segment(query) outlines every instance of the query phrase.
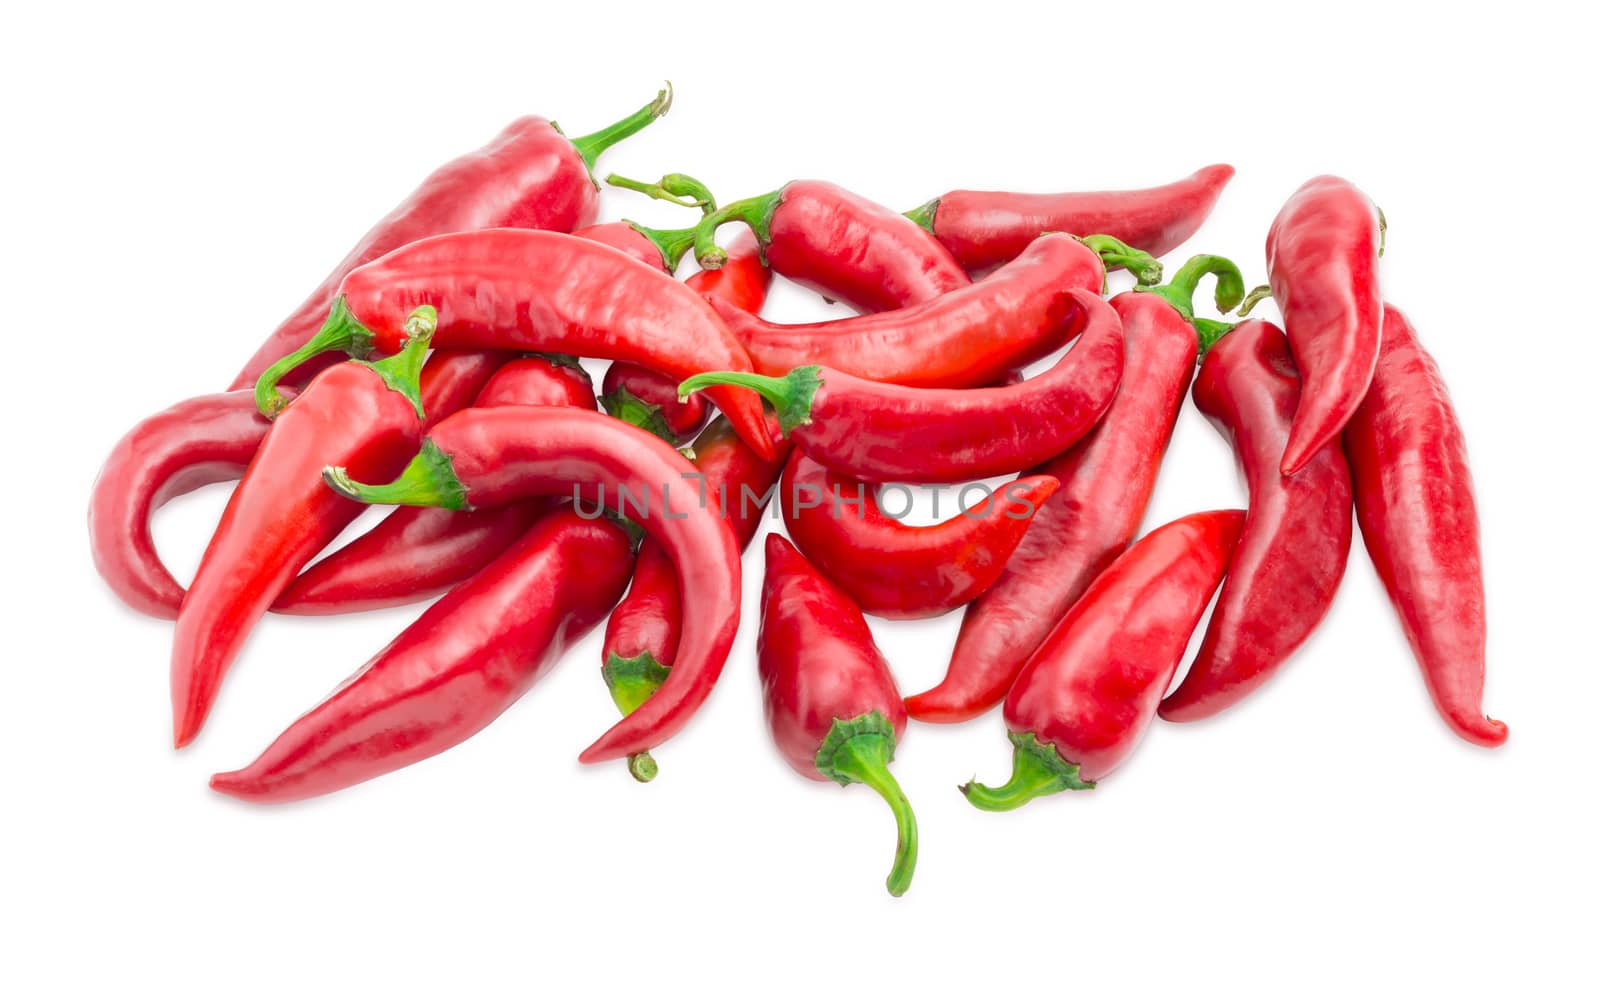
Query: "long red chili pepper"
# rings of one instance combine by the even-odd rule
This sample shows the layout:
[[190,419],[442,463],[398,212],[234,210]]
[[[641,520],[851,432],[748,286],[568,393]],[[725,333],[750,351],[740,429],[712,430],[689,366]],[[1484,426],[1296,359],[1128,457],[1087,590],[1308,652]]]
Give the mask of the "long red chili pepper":
[[965,497],[957,495],[959,514],[934,526],[907,527],[881,510],[875,486],[832,471],[797,450],[791,457],[781,482],[780,497],[787,531],[802,551],[868,613],[895,619],[912,619],[939,615],[973,600],[997,579],[1011,553],[1026,532],[1035,511],[1058,488],[1058,480],[1043,476],[1023,477],[969,506],[960,505]]
[[1373,380],[1363,402],[1344,430],[1344,443],[1354,480],[1356,509],[1365,545],[1398,615],[1437,711],[1456,734],[1475,744],[1494,748],[1507,741],[1508,726],[1483,714],[1486,638],[1484,596],[1477,514],[1463,436],[1438,366],[1417,340],[1410,323],[1400,310],[1386,305],[1383,320],[1383,342]]
[[319,467],[333,461],[348,463],[359,475],[385,477],[410,458],[424,429],[418,378],[431,334],[431,314],[421,310],[413,317],[410,342],[398,354],[377,363],[347,362],[320,373],[268,432],[228,503],[178,614],[171,663],[175,747],[182,747],[195,737],[212,705],[222,679],[258,619],[299,570],[361,511],[358,506],[343,504],[318,481]]
[[1235,173],[1232,165],[1212,165],[1169,185],[1140,190],[1089,193],[1029,194],[957,190],[943,195],[906,214],[934,235],[970,273],[980,274],[1014,259],[1039,235],[1050,231],[1077,234],[1103,233],[1160,257],[1190,238],[1208,216],[1225,185]]
[[1025,663],[1093,579],[1133,543],[1154,487],[1160,464],[1194,372],[1198,348],[1208,347],[1228,325],[1193,317],[1192,297],[1199,282],[1208,273],[1217,276],[1216,307],[1226,313],[1239,303],[1246,289],[1237,267],[1223,257],[1202,255],[1188,261],[1166,286],[1120,294],[1109,302],[1123,324],[1126,353],[1121,385],[1112,404],[1090,433],[1074,446],[1035,470],[1058,479],[1062,487],[1041,506],[999,578],[967,608],[946,674],[940,684],[905,701],[912,718],[934,722],[957,722],[973,718],[1000,702]]
[[892,675],[858,607],[780,535],[768,535],[758,652],[767,720],[778,749],[788,763],[804,777],[847,785],[862,782],[882,796],[894,813],[898,835],[896,855],[885,885],[892,896],[904,895],[912,881],[918,854],[918,834],[912,808],[888,767],[906,728],[906,714]]
[[1333,443],[1367,391],[1379,351],[1382,311],[1377,269],[1384,231],[1380,212],[1358,188],[1339,177],[1323,176],[1308,181],[1291,197],[1275,219],[1267,237],[1266,250],[1271,292],[1279,306],[1296,364],[1305,383],[1281,464],[1284,474],[1298,473],[1319,451]]
[[1161,717],[1181,722],[1210,716],[1241,700],[1267,680],[1311,633],[1330,608],[1346,566],[1352,533],[1350,472],[1337,444],[1320,449],[1298,474],[1285,477],[1278,468],[1302,386],[1283,333],[1267,321],[1248,320],[1240,324],[1207,352],[1193,387],[1195,404],[1231,442],[1249,489],[1249,506],[1238,546],[1196,658],[1181,684],[1160,704]]
[[1067,295],[1072,304],[1070,336],[1082,333],[1079,341],[1047,372],[1015,385],[974,389],[934,389],[879,383],[827,368],[802,366],[781,377],[735,372],[702,373],[684,382],[680,393],[716,384],[742,386],[755,390],[776,409],[782,430],[812,459],[842,473],[862,480],[928,482],[968,480],[1018,472],[1062,452],[1090,430],[1115,397],[1123,368],[1123,330],[1120,318],[1093,290],[1073,289]]
[[595,762],[636,754],[660,744],[685,724],[711,691],[727,657],[739,620],[740,555],[731,531],[708,506],[700,505],[682,477],[685,460],[675,449],[647,433],[602,415],[576,409],[504,407],[464,410],[436,426],[423,441],[422,450],[390,485],[364,485],[350,480],[344,471],[331,467],[323,473],[330,486],[356,500],[459,509],[486,508],[540,495],[570,495],[635,518],[670,554],[684,588],[696,589],[696,609],[685,614],[676,663],[658,692],[583,752],[580,761]]
[[[312,355],[341,348],[357,354],[394,352],[401,342],[405,314],[422,305],[434,306],[440,314],[435,339],[439,346],[550,352],[630,361],[680,379],[717,367],[748,369],[748,360],[739,344],[703,298],[690,287],[608,246],[551,232],[503,229],[434,237],[401,248],[347,275],[326,325],[306,346],[261,375],[256,394],[265,412],[280,405],[273,388],[278,376]],[[771,441],[757,397],[731,387],[712,396],[744,440],[762,455],[771,455]]]
[[[302,572],[278,597],[272,608],[279,613],[322,615],[383,608],[430,599],[476,573],[517,540],[550,507],[536,499],[467,515],[437,508],[397,507],[374,528]],[[565,406],[596,410],[591,381],[579,366],[532,355],[505,364],[481,390],[475,406]]]
[[1124,761],[1153,719],[1157,704],[1180,663],[1191,634],[1226,569],[1243,523],[1243,511],[1227,510],[1193,514],[1160,527],[1137,542],[1096,579],[1029,660],[1005,698],[1004,716],[1015,751],[1012,778],[1000,787],[988,787],[972,781],[961,789],[970,803],[986,811],[1012,810],[1035,798],[1069,789],[1089,789]]
[[212,789],[254,803],[288,802],[336,791],[438,754],[477,733],[521,697],[566,648],[600,620],[625,588],[631,556],[628,538],[617,525],[602,519],[585,519],[569,509],[548,515],[490,565],[445,596],[315,708],[294,722],[249,767],[211,777]]

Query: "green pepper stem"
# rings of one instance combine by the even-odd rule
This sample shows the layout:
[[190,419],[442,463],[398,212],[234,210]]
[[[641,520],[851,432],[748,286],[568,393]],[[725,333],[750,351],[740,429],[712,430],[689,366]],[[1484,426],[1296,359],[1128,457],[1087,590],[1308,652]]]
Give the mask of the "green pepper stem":
[[384,359],[366,363],[391,389],[399,393],[411,402],[420,421],[426,419],[420,392],[420,374],[427,356],[429,346],[437,326],[437,312],[433,306],[425,305],[416,309],[406,320],[407,341],[401,351]]
[[918,836],[915,816],[907,798],[887,766],[893,757],[894,745],[892,736],[874,733],[852,735],[832,752],[832,768],[837,776],[867,785],[884,799],[893,813],[897,828],[897,846],[892,868],[886,879],[886,886],[891,895],[901,896],[908,890],[915,870],[918,854]]
[[1155,257],[1146,252],[1130,246],[1113,236],[1101,234],[1091,234],[1078,239],[1099,255],[1107,269],[1124,268],[1134,274],[1139,285],[1150,286],[1160,283],[1162,276],[1162,265]]
[[630,220],[623,221],[649,241],[660,253],[663,266],[668,273],[675,272],[683,257],[694,244],[697,234],[697,228],[665,230],[654,229]]
[[1166,285],[1151,287],[1138,287],[1138,291],[1158,296],[1170,305],[1195,329],[1199,344],[1198,351],[1201,356],[1235,325],[1230,323],[1194,316],[1193,298],[1201,279],[1208,274],[1216,277],[1214,300],[1219,311],[1225,314],[1245,298],[1244,280],[1237,266],[1230,259],[1215,255],[1196,255],[1185,262]]
[[370,353],[373,334],[352,313],[345,297],[341,295],[333,301],[328,318],[314,336],[299,348],[273,363],[258,378],[254,388],[257,407],[268,419],[275,418],[287,401],[276,388],[282,378],[313,357],[330,351],[343,350],[355,358],[363,358]]
[[715,197],[705,184],[691,176],[681,173],[668,174],[652,184],[613,173],[606,177],[605,184],[641,193],[655,199],[690,208],[697,208],[707,215],[716,210]]
[[1272,296],[1270,285],[1261,285],[1251,290],[1242,300],[1238,310],[1237,315],[1242,318],[1248,316],[1261,301]]
[[439,507],[455,510],[470,510],[466,488],[455,474],[450,458],[429,438],[425,438],[418,453],[395,480],[387,484],[369,485],[354,481],[343,466],[327,466],[322,473],[325,483],[342,495],[359,502],[414,506]]
[[572,140],[573,144],[584,161],[591,174],[599,156],[612,146],[637,133],[668,112],[672,103],[673,90],[669,80],[654,100],[629,116],[595,132]]
[[770,223],[772,214],[782,200],[783,188],[769,193],[736,201],[712,212],[703,218],[697,228],[694,246],[696,259],[704,269],[717,269],[726,263],[726,252],[714,243],[715,233],[722,224],[734,221],[744,222],[754,233],[761,248],[763,263],[765,259],[765,247],[770,241]]
[[708,386],[726,385],[739,386],[755,391],[773,407],[778,417],[781,433],[787,438],[793,429],[810,423],[813,403],[818,390],[824,383],[819,365],[799,366],[780,378],[749,372],[727,371],[701,373],[683,381],[678,391],[681,398]]
[[660,406],[640,399],[623,385],[601,396],[599,401],[609,416],[646,431],[671,445],[678,445],[678,439],[668,423]]
[[988,811],[1006,811],[1018,808],[1035,798],[1067,790],[1093,789],[1094,783],[1081,780],[1078,766],[1062,759],[1053,744],[1041,744],[1034,735],[1012,733],[1010,737],[1015,747],[1011,779],[1002,786],[992,788],[972,781],[959,788],[969,802],[978,809]]
[[[602,665],[602,676],[619,711],[625,716],[630,714],[654,694],[670,673],[670,669],[657,663],[649,651],[644,651],[635,656],[626,658],[610,652]],[[639,782],[649,782],[657,775],[658,767],[652,755],[647,750],[627,757],[627,766],[631,775]]]
[[903,214],[930,233],[934,233],[934,221],[940,202],[940,198],[935,198]]

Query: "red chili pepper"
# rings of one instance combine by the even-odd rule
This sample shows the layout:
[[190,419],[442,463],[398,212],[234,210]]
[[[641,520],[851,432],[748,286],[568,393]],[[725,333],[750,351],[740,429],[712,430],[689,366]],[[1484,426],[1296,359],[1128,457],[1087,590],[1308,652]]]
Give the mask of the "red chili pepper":
[[[608,127],[578,139],[567,139],[553,122],[529,115],[513,122],[487,146],[449,162],[425,179],[419,188],[367,233],[324,281],[266,341],[238,375],[230,389],[250,387],[267,368],[304,345],[321,328],[347,274],[405,244],[439,234],[503,227],[535,228],[570,231],[592,220],[599,205],[592,169],[597,158],[607,149],[646,127],[671,107],[670,83],[649,105]],[[314,366],[301,373],[302,381],[317,370]]]
[[1082,336],[1049,371],[1017,385],[974,389],[932,389],[880,383],[815,365],[796,368],[781,378],[736,372],[703,373],[684,382],[681,393],[718,384],[752,388],[775,408],[783,431],[812,459],[851,477],[872,481],[958,481],[1009,474],[1031,467],[1071,446],[1094,426],[1116,395],[1123,368],[1123,328],[1118,315],[1093,290],[1068,290],[1071,307],[1068,336]]
[[[959,506],[959,515],[927,528],[907,526],[882,511],[877,498],[877,486],[833,472],[796,450],[785,469],[780,491],[784,521],[791,537],[804,553],[868,613],[895,619],[912,619],[939,615],[973,600],[997,579],[1011,553],[1026,532],[1035,511],[1060,485],[1054,477],[1030,476],[1010,482],[971,507]],[[956,500],[964,501],[965,488]]]
[[1159,707],[1163,719],[1185,722],[1215,714],[1247,696],[1271,676],[1316,627],[1331,606],[1347,562],[1352,530],[1350,472],[1339,446],[1324,447],[1294,476],[1283,476],[1278,469],[1301,388],[1287,340],[1278,328],[1262,320],[1244,321],[1207,352],[1193,387],[1195,404],[1231,442],[1249,488],[1249,505],[1238,547],[1197,656],[1184,680]]
[[1157,704],[1180,663],[1191,634],[1226,569],[1243,522],[1243,511],[1229,510],[1193,514],[1160,527],[1137,542],[1096,579],[1029,660],[1005,698],[1004,716],[1015,751],[1012,778],[997,789],[971,782],[961,788],[972,805],[989,812],[1015,809],[1035,798],[1069,789],[1089,789],[1124,761],[1154,718]]
[[[426,304],[437,308],[439,319],[435,340],[442,346],[551,352],[631,361],[681,379],[714,367],[748,368],[748,359],[734,337],[696,291],[608,246],[551,232],[500,229],[434,237],[401,248],[347,275],[326,326],[306,346],[265,372],[257,382],[257,398],[265,412],[280,405],[273,388],[278,376],[312,355],[341,348],[357,354],[394,352],[401,342],[405,312]],[[771,442],[757,397],[731,388],[712,396],[744,440],[764,456],[771,454]]]
[[1104,233],[1160,257],[1187,240],[1209,215],[1224,186],[1235,175],[1232,165],[1212,165],[1169,185],[1142,190],[1086,193],[1028,194],[956,190],[934,199],[906,215],[934,234],[969,273],[984,273],[1015,258],[1039,235],[1048,231],[1075,234]]
[[360,512],[359,506],[343,504],[318,481],[319,467],[331,461],[348,462],[359,475],[383,477],[397,469],[414,453],[424,428],[418,378],[431,334],[430,314],[421,310],[413,319],[411,341],[397,355],[377,363],[347,362],[320,373],[268,432],[228,503],[178,614],[171,665],[175,747],[183,747],[197,734],[215,698],[222,679],[258,619],[303,566]]
[[722,669],[739,622],[740,552],[727,525],[689,493],[681,474],[686,461],[675,449],[646,433],[608,417],[579,409],[507,407],[463,410],[430,431],[419,453],[392,484],[370,486],[351,481],[343,470],[331,466],[323,475],[331,487],[356,500],[457,509],[486,508],[540,495],[569,495],[631,516],[668,551],[684,586],[696,590],[696,609],[685,615],[676,664],[658,692],[583,752],[580,761],[595,762],[632,755],[661,744],[686,723],[708,695]]
[[1280,309],[1296,363],[1305,384],[1281,465],[1284,474],[1297,473],[1321,450],[1333,443],[1367,391],[1379,350],[1382,308],[1377,272],[1383,233],[1381,213],[1359,189],[1339,177],[1323,176],[1308,181],[1290,198],[1276,218],[1267,236],[1266,253],[1272,294]]
[[773,533],[767,537],[762,617],[758,643],[759,664],[768,724],[782,757],[802,776],[845,786],[862,782],[882,796],[895,815],[898,833],[897,852],[885,885],[892,896],[904,895],[911,883],[918,855],[917,827],[911,806],[888,767],[906,727],[906,715],[890,669],[876,646],[860,610],[845,593],[823,576],[784,538]]
[[762,264],[760,247],[753,234],[745,231],[726,250],[726,260],[720,269],[699,271],[686,280],[688,285],[703,295],[716,298],[745,313],[759,314],[765,302],[772,275],[771,270]]
[[689,441],[702,429],[710,415],[707,405],[695,394],[679,402],[676,380],[631,363],[613,362],[603,380],[601,401],[610,415],[647,431],[675,446]]
[[1109,302],[1124,326],[1126,353],[1121,385],[1112,404],[1092,431],[1074,446],[1035,471],[1058,479],[1062,487],[1041,506],[999,578],[967,608],[945,678],[937,686],[905,700],[912,718],[934,722],[958,722],[976,717],[1001,701],[1025,663],[1090,583],[1134,541],[1154,487],[1161,462],[1194,371],[1199,346],[1208,347],[1228,325],[1193,317],[1192,295],[1205,274],[1217,276],[1217,308],[1225,313],[1240,302],[1246,288],[1237,267],[1223,257],[1202,255],[1189,260],[1166,286],[1120,294]]
[[1472,743],[1493,748],[1507,741],[1508,726],[1484,715],[1482,701],[1485,672],[1485,609],[1477,514],[1463,437],[1438,366],[1417,340],[1409,322],[1400,310],[1386,305],[1382,325],[1383,340],[1376,370],[1364,401],[1346,427],[1343,440],[1354,480],[1356,509],[1365,545],[1398,615],[1437,711],[1456,734]]
[[626,586],[631,555],[628,539],[618,526],[602,519],[584,519],[568,508],[541,519],[517,544],[435,604],[325,700],[293,723],[247,768],[212,776],[212,789],[254,803],[288,802],[333,792],[414,763],[453,747],[484,728],[522,696],[564,651],[602,618]]
[[[550,508],[548,502],[536,499],[467,515],[437,508],[398,507],[374,528],[302,572],[279,596],[272,607],[276,612],[305,615],[324,615],[382,608],[424,600],[442,593],[492,562]],[[579,366],[532,355],[505,364],[484,386],[475,406],[565,406],[596,410],[591,381]]]

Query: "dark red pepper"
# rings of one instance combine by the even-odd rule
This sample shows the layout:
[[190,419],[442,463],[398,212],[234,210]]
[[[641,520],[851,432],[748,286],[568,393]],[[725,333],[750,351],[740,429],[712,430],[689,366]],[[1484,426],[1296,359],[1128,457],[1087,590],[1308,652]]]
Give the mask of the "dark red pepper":
[[892,675],[860,611],[847,595],[821,574],[784,538],[773,533],[767,539],[758,658],[768,723],[781,755],[802,776],[845,786],[863,782],[884,798],[895,815],[898,834],[896,857],[885,883],[891,895],[902,896],[911,883],[918,855],[917,827],[911,806],[888,768],[906,726],[906,714]]
[[437,602],[324,701],[294,722],[247,768],[212,776],[212,789],[254,803],[288,802],[336,791],[438,754],[474,735],[523,695],[566,649],[601,619],[625,588],[631,556],[628,538],[617,525],[602,519],[586,519],[567,509],[546,516],[498,559]]
[[697,393],[679,401],[676,380],[638,365],[614,361],[603,378],[601,401],[610,415],[647,431],[672,444],[679,445],[691,440],[704,426],[711,412]]
[[1471,743],[1493,748],[1507,741],[1508,726],[1483,714],[1486,634],[1484,596],[1477,514],[1463,436],[1438,366],[1417,340],[1409,321],[1398,309],[1386,305],[1383,318],[1383,342],[1371,386],[1343,434],[1354,482],[1356,512],[1366,547],[1398,615],[1437,711],[1454,732]]
[[1005,698],[1004,716],[1015,750],[1012,778],[996,789],[970,781],[962,790],[972,805],[988,811],[1012,810],[1035,798],[1069,789],[1089,789],[1125,760],[1155,716],[1156,706],[1180,663],[1193,630],[1225,572],[1244,519],[1243,511],[1229,510],[1193,514],[1156,529],[1132,546],[1096,579],[1029,660]]
[[1209,215],[1224,186],[1235,173],[1232,165],[1212,165],[1170,185],[1140,190],[1089,193],[1031,194],[956,190],[934,199],[906,215],[934,234],[969,273],[982,274],[1017,257],[1040,233],[1055,232],[1084,235],[1099,231],[1159,257],[1187,240]]
[[1193,387],[1195,404],[1230,441],[1249,488],[1249,507],[1235,554],[1197,656],[1181,684],[1160,705],[1163,719],[1182,721],[1204,718],[1233,705],[1265,682],[1310,634],[1329,610],[1345,569],[1352,533],[1350,472],[1338,445],[1323,448],[1294,476],[1283,476],[1278,467],[1302,387],[1284,333],[1265,320],[1242,322],[1207,352]]

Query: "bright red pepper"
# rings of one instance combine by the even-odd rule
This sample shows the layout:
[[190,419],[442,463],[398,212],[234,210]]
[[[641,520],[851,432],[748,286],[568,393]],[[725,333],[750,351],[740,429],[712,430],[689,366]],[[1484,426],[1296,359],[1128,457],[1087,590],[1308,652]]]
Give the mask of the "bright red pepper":
[[1103,233],[1160,257],[1190,238],[1208,216],[1225,185],[1235,173],[1232,165],[1211,165],[1173,184],[1141,190],[1087,193],[1029,194],[956,190],[933,200],[906,215],[934,234],[968,272],[982,274],[1017,257],[1039,235],[1050,231],[1077,234]]
[[321,372],[269,430],[227,505],[177,617],[171,665],[175,747],[185,746],[198,732],[214,700],[223,677],[257,621],[297,572],[360,513],[360,506],[342,503],[318,481],[320,466],[342,461],[363,477],[387,477],[414,454],[425,424],[417,380],[431,334],[430,313],[418,312],[409,344],[397,355],[377,363],[347,362]]
[[791,537],[804,553],[868,613],[895,619],[911,619],[939,615],[973,600],[997,579],[1011,553],[1026,532],[1035,511],[1059,487],[1056,479],[1042,476],[1026,477],[1010,482],[984,499],[941,523],[925,527],[906,526],[882,511],[877,499],[877,486],[833,472],[796,450],[786,467],[780,489],[783,518]]
[[803,777],[847,785],[863,782],[883,797],[895,815],[898,834],[896,857],[885,883],[891,895],[904,895],[911,882],[918,855],[917,827],[911,807],[888,767],[906,728],[906,715],[890,669],[874,642],[862,613],[847,595],[820,573],[781,535],[768,535],[758,658],[768,723],[781,755]]
[[773,273],[761,262],[760,247],[753,234],[746,232],[737,237],[725,251],[726,259],[722,267],[712,270],[703,270],[690,276],[686,281],[689,286],[706,296],[716,298],[745,313],[759,314],[764,304]]
[[1116,395],[1123,368],[1123,329],[1119,317],[1093,290],[1069,289],[1068,336],[1082,336],[1049,371],[1016,385],[974,389],[934,389],[879,383],[828,368],[802,366],[781,377],[735,372],[702,373],[684,382],[681,392],[716,384],[742,386],[755,390],[775,408],[783,431],[812,459],[848,476],[869,481],[947,482],[992,477],[1026,469],[1067,449],[1093,427]]
[[1383,226],[1380,212],[1359,189],[1339,177],[1323,176],[1308,181],[1286,202],[1269,231],[1266,246],[1269,279],[1304,385],[1280,468],[1286,475],[1300,471],[1317,453],[1334,442],[1367,391],[1379,351],[1382,309],[1378,278]]
[[[390,353],[400,345],[405,313],[424,305],[436,307],[439,317],[435,340],[442,346],[511,350],[530,350],[632,361],[680,379],[714,367],[749,368],[748,359],[736,339],[696,291],[608,246],[551,232],[501,229],[430,238],[401,248],[347,275],[326,326],[305,347],[263,374],[257,384],[257,398],[266,412],[280,404],[272,389],[277,375],[311,356],[329,350]],[[757,397],[731,388],[712,396],[746,443],[763,455],[771,455],[771,442]]]
[[603,378],[601,401],[608,414],[641,428],[675,445],[692,440],[709,418],[710,410],[697,393],[679,401],[676,380],[641,366],[614,361]]
[[1243,511],[1227,510],[1194,514],[1160,527],[1137,542],[1096,579],[1029,660],[1005,698],[1004,716],[1015,750],[1012,777],[1005,785],[993,788],[970,781],[962,790],[970,803],[983,810],[1012,810],[1035,798],[1069,789],[1089,789],[1124,761],[1154,718],[1157,704],[1180,663],[1193,630],[1225,572],[1243,522]]
[[1372,383],[1363,402],[1344,430],[1344,443],[1354,480],[1356,509],[1365,545],[1398,615],[1436,709],[1454,732],[1473,744],[1494,747],[1507,741],[1508,726],[1483,714],[1486,634],[1484,596],[1477,514],[1463,436],[1438,366],[1417,340],[1408,319],[1396,308],[1386,305],[1383,320],[1383,342]]
[[212,789],[250,802],[267,803],[293,801],[336,791],[439,754],[483,729],[528,690],[539,677],[615,603],[626,584],[631,555],[627,535],[610,521],[582,518],[569,508],[546,516],[494,562],[441,599],[320,704],[293,723],[247,768],[212,776]]
[[1227,325],[1193,318],[1192,296],[1199,281],[1207,274],[1217,275],[1216,306],[1225,313],[1239,303],[1246,289],[1237,267],[1223,257],[1202,255],[1188,261],[1164,287],[1120,294],[1109,302],[1124,327],[1126,356],[1121,385],[1111,406],[1091,432],[1071,448],[1034,471],[1058,479],[1062,487],[1041,506],[999,578],[966,611],[946,675],[938,685],[905,701],[912,718],[934,722],[957,722],[973,718],[999,703],[1028,659],[1093,580],[1133,542],[1152,493],[1162,459],[1193,375],[1199,344],[1208,345]]
[[371,486],[353,482],[344,471],[331,467],[323,473],[330,486],[356,500],[457,509],[486,508],[540,495],[572,496],[632,517],[669,552],[684,587],[696,590],[696,609],[685,614],[676,663],[658,692],[583,752],[580,761],[595,762],[632,755],[656,746],[680,729],[708,696],[725,663],[739,620],[740,555],[729,528],[691,493],[682,476],[685,460],[675,449],[647,433],[603,415],[575,409],[504,407],[463,410],[430,431],[419,453],[392,484]]
[[1269,322],[1251,319],[1240,324],[1208,350],[1193,387],[1195,405],[1229,439],[1249,488],[1249,507],[1234,557],[1197,656],[1183,681],[1159,707],[1163,719],[1182,721],[1204,718],[1235,704],[1265,682],[1312,632],[1330,608],[1346,566],[1352,533],[1350,472],[1338,445],[1323,448],[1294,476],[1284,476],[1278,468],[1302,386],[1283,333]]

